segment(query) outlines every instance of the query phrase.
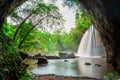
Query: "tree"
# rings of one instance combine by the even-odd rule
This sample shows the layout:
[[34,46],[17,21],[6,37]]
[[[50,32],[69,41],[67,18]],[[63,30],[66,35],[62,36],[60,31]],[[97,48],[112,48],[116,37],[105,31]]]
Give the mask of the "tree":
[[[27,2],[26,5],[24,2],[24,5],[22,5],[16,9],[10,17],[11,20],[17,21],[18,25],[19,24],[18,28],[17,28],[13,38],[13,42],[18,40],[15,40],[19,38],[17,37],[20,37],[21,40],[18,46],[19,46],[19,49],[23,43],[24,42],[26,38],[33,29],[36,28],[43,31],[46,30],[51,29],[51,28],[56,30],[56,29],[60,27],[58,26],[61,26],[63,21],[65,20],[62,19],[62,15],[59,13],[59,9],[53,4],[46,4],[42,2],[34,2],[35,3],[37,4],[33,4],[33,2],[34,1],[30,2],[32,1],[28,1],[30,5],[31,2],[31,5],[31,6],[26,8],[26,7],[23,6],[27,6]],[[21,35],[22,37],[18,36],[21,34],[21,30],[23,30],[22,28],[26,26],[22,26],[26,23],[28,23],[28,22],[32,23],[31,27],[30,27],[23,33],[26,33]],[[27,17],[24,17],[25,16]]]
[[[8,41],[8,37],[4,34],[2,28],[5,21],[8,15],[10,15],[10,14],[14,9],[16,7],[25,2],[27,0],[3,0],[1,1],[0,2],[0,74],[2,74],[2,76],[1,77],[5,80],[16,80],[22,76],[26,71],[26,67],[28,67],[22,63],[21,64],[22,61],[19,55],[19,53],[18,55],[13,45]],[[5,70],[6,68],[7,70],[7,71]],[[18,75],[19,73],[19,77]],[[14,54],[15,53],[17,54]]]
[[[22,60],[19,54],[18,50],[15,46],[14,43],[11,42],[11,38],[8,36],[12,36],[4,33],[3,24],[5,21],[8,15],[10,15],[10,14],[16,7],[25,2],[25,0],[6,0],[1,2],[0,0],[1,4],[0,5],[1,12],[0,10],[0,51],[1,49],[0,54],[0,74],[2,74],[2,78],[5,80],[17,80],[26,73],[26,67],[28,66],[23,63],[22,64]],[[39,22],[35,23],[36,24]]]
[[1,9],[0,14],[0,29],[1,31],[5,18],[6,20],[7,16],[11,15],[10,14],[14,9],[15,8],[25,2],[27,0],[15,0],[9,1],[11,0],[6,0],[4,1],[0,1],[1,5],[0,3],[0,11]]

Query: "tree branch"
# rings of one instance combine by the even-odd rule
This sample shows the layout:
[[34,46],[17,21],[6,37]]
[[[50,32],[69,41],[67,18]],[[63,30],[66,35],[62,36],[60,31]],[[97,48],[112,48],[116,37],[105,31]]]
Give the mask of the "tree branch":
[[39,23],[40,22],[45,18],[48,16],[46,16],[44,17],[38,21],[35,25],[30,28],[30,29],[25,35],[21,41],[18,47],[21,48],[21,46],[25,40],[26,38],[29,34]]
[[17,29],[15,33],[13,38],[13,42],[14,42],[18,33],[20,29],[27,20],[30,16],[31,18],[31,15],[34,13],[29,14],[26,18],[25,18]]

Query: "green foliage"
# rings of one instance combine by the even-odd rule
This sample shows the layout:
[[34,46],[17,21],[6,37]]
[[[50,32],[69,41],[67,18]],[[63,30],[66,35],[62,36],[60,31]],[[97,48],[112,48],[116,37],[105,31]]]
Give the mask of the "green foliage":
[[[63,21],[62,16],[59,12],[59,11],[58,7],[53,4],[47,4],[41,1],[35,1],[37,0],[33,1],[28,1],[30,4],[31,2],[30,7],[27,3],[27,2],[19,7],[11,14],[10,19],[10,20],[15,22],[16,20],[19,25],[16,26],[18,26],[15,32],[14,31],[13,42],[16,42],[18,47],[21,48],[21,44],[22,46],[24,42],[25,42],[26,38],[31,32],[34,28],[36,28],[42,31],[47,31],[49,29],[56,29],[60,28],[60,27],[62,24],[64,20]],[[28,7],[24,7],[27,5],[28,5]]]
[[17,27],[18,26],[12,25],[7,23],[7,21],[3,24],[3,28],[2,31],[4,35],[5,33],[5,37],[6,36],[10,39],[12,39]]
[[105,77],[111,79],[109,78],[114,78],[112,79],[117,78],[115,79],[119,78],[120,78],[120,72],[115,72],[113,73],[109,73],[105,74]]
[[49,40],[49,39],[48,35],[50,35],[44,32],[41,32],[36,29],[34,29],[27,37],[25,42],[23,43],[22,47],[23,51],[34,53],[37,52],[46,52],[47,50],[47,44]]
[[23,62],[22,64],[22,60],[18,53],[17,49],[16,48],[12,42],[7,39],[9,37],[6,37],[6,35],[2,33],[0,33],[2,36],[0,36],[0,40],[1,38],[0,43],[0,51],[1,49],[0,54],[0,73],[4,76],[2,77],[6,80],[16,80],[20,77],[26,72],[26,67],[27,67]]
[[[81,30],[80,32],[83,30],[85,30],[89,28],[91,24],[91,22],[88,16],[85,11],[82,11],[82,12],[81,16],[78,16],[81,18],[77,18],[76,22],[76,26],[78,31]],[[75,15],[79,15],[78,13]]]
[[[34,53],[38,52],[43,53],[56,53],[61,51],[62,50],[69,50],[75,52],[76,52],[79,45],[80,40],[85,31],[88,29],[91,24],[91,23],[88,17],[87,16],[87,15],[83,10],[82,14],[76,13],[77,16],[76,21],[76,27],[72,29],[69,33],[61,33],[61,29],[57,30],[53,33],[51,34],[50,32],[38,30],[37,28],[34,28],[27,36],[24,41],[24,42],[21,47],[20,50],[26,53]],[[33,25],[32,23],[24,23],[21,28],[17,35],[16,40],[14,44],[16,46],[12,46],[14,47],[19,45],[21,40],[22,40],[24,35],[26,35],[26,34]],[[4,34],[5,34],[11,38],[9,39],[13,38],[15,31],[18,26],[19,25],[12,25],[5,23],[3,29]]]
[[5,77],[5,80],[15,80],[22,76],[26,71],[26,67],[28,67],[26,65],[22,63],[22,61],[19,56],[14,54],[15,55],[11,54],[7,54],[5,57],[5,54],[3,58],[4,58],[0,63],[0,72],[2,72]]
[[[74,37],[72,39],[69,33],[64,33],[62,34],[58,32],[56,32],[52,34],[48,32],[42,31],[37,30],[39,29],[33,29],[30,34],[26,37],[25,42],[23,44],[21,49],[19,49],[27,53],[34,53],[38,52],[45,53],[53,53],[61,51],[62,47],[65,47],[63,48],[67,50],[71,50],[75,51],[77,46],[78,46]],[[15,46],[18,45],[20,40],[24,35],[31,26],[31,24],[29,23],[22,25],[26,27],[23,27],[23,30],[22,27],[20,33],[17,38],[17,42],[15,43],[14,43],[13,47],[17,49]],[[5,24],[7,25],[3,27],[4,31],[7,32],[8,32],[7,35],[10,35],[10,33],[14,33],[14,28],[16,25],[15,26],[11,26],[10,30],[8,26],[10,26],[9,24]],[[10,49],[11,48],[13,50],[11,46],[10,48],[7,48]],[[12,35],[11,37],[13,37]]]
[[[20,44],[22,44],[22,47],[21,45],[20,50],[25,52],[28,53],[34,53],[38,52],[43,53],[54,53],[59,52],[62,50],[70,50],[74,52],[76,52],[79,45],[80,40],[85,31],[88,29],[91,24],[91,23],[84,10],[80,10],[82,11],[81,13],[77,12],[76,13],[76,27],[72,29],[69,33],[62,33],[61,35],[61,29],[56,30],[53,34],[47,32],[47,28],[49,28],[50,27],[52,30],[52,26],[51,28],[50,25],[55,24],[54,22],[58,22],[56,21],[59,20],[61,16],[59,13],[59,9],[53,4],[46,4],[42,2],[37,3],[36,1],[33,1],[32,4],[34,3],[35,6],[32,5],[32,9],[31,7],[22,8],[20,7],[15,11],[11,14],[11,18],[15,20],[16,21],[17,19],[20,23],[21,21],[24,22],[17,25],[11,25],[6,22],[5,24],[4,22],[3,33],[8,37],[9,41],[13,42],[12,41],[12,39],[15,37],[15,42],[13,39],[14,43],[12,47],[12,44],[8,49],[12,50],[17,49]],[[49,27],[46,27],[49,23],[44,19],[44,15],[52,16],[46,20],[49,20],[50,22]],[[37,23],[35,22],[39,22],[39,18],[37,18],[38,16],[41,17],[43,17],[44,20],[39,23],[38,26],[33,26]],[[30,16],[29,18],[23,18],[23,15],[27,16],[31,15]],[[16,37],[15,34],[16,30],[19,28],[20,27],[20,28],[17,33],[17,35]],[[52,23],[51,21],[51,17],[56,18],[52,20],[54,21]],[[72,2],[73,3],[75,4],[76,1],[74,0]],[[56,14],[58,14],[58,17],[56,17]],[[19,13],[21,13],[21,17],[20,15]],[[21,24],[23,26],[20,26]],[[23,43],[20,42],[24,41],[23,42]],[[41,23],[43,22],[44,24]],[[69,0],[67,1],[69,2]],[[70,2],[71,4],[71,0]],[[24,21],[25,19],[25,23]],[[45,20],[45,22],[43,21]],[[43,27],[40,27],[41,26]],[[43,30],[44,29],[46,30]]]
[[[91,26],[91,22],[88,16],[85,11],[82,10],[81,15],[80,13],[76,13],[76,27],[72,28],[69,34],[69,39],[72,38],[71,41],[72,42],[77,43],[75,44],[74,45],[75,49],[77,49],[79,45],[81,39],[87,29]],[[71,46],[73,46],[72,44]],[[73,49],[74,49],[74,48],[73,47]]]
[[17,80],[32,80],[33,76],[28,70],[20,79]]
[[64,6],[68,6],[69,8],[73,8],[74,7],[78,4],[78,0],[63,0]]
[[67,50],[75,52],[77,51],[77,48],[79,45],[76,39],[78,38],[75,38],[75,35],[72,36],[71,34],[73,33],[65,33],[62,35],[61,36],[59,39],[61,42],[65,50]]

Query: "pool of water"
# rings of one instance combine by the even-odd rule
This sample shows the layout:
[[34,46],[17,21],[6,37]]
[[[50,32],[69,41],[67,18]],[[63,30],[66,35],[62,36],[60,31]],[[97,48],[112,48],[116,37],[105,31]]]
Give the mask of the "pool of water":
[[[101,78],[105,73],[109,72],[113,72],[113,68],[112,68],[111,64],[107,64],[106,62],[106,58],[77,58],[73,59],[54,59],[48,60],[49,62],[48,64],[43,66],[38,66],[36,63],[38,62],[35,60],[27,59],[25,62],[31,65],[28,68],[30,71],[31,72],[34,74],[39,75],[51,74],[60,75],[66,76],[81,77],[88,77]],[[85,65],[85,63],[90,63],[89,65]]]

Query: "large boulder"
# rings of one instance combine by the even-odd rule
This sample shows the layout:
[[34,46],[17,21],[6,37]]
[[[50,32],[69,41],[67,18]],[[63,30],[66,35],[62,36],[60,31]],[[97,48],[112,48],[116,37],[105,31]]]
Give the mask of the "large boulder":
[[48,64],[48,62],[46,58],[44,57],[40,57],[39,59],[38,57],[38,61],[37,64],[40,65]]

